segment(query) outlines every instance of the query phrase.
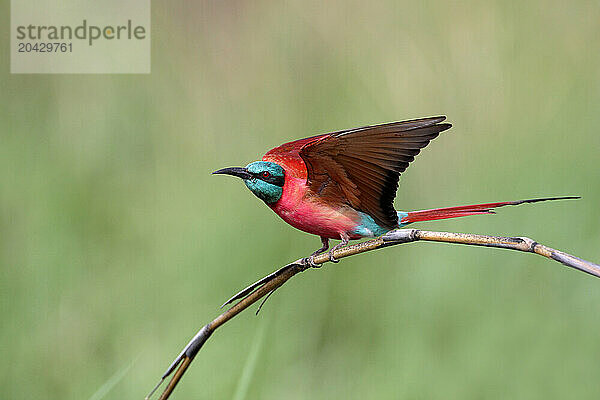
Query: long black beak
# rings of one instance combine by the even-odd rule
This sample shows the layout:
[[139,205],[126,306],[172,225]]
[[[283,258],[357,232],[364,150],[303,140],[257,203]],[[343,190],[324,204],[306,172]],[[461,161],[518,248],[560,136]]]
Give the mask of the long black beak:
[[212,174],[225,174],[235,176],[244,179],[250,179],[252,176],[247,170],[246,168],[236,167],[233,167],[229,168],[224,168],[213,172]]

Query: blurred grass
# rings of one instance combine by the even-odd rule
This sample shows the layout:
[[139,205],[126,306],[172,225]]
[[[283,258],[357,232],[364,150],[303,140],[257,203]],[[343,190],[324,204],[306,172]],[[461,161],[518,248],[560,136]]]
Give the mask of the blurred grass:
[[[584,200],[505,209],[497,215],[421,224],[423,228],[506,235],[524,235],[591,260],[599,261],[600,135],[600,54],[598,47],[600,7],[593,2],[349,2],[153,2],[152,75],[9,75],[7,56],[0,79],[0,188],[0,302],[2,354],[0,385],[6,398],[86,399],[140,354],[136,364],[105,398],[142,398],[191,335],[218,312],[217,306],[237,289],[318,246],[318,239],[286,226],[237,182],[208,175],[223,166],[245,165],[281,142],[322,132],[387,121],[446,114],[455,127],[431,144],[403,177],[396,204],[399,209],[416,209],[553,195],[582,195]],[[539,257],[493,250],[431,244],[416,244],[361,256],[294,279],[269,300],[261,316],[241,315],[210,340],[179,387],[175,398],[232,398],[257,331],[270,318],[245,398],[393,398],[528,399],[599,398],[600,388],[596,373],[600,356],[600,288],[596,280]],[[9,23],[0,27],[6,38]],[[9,55],[6,40],[0,46]]]

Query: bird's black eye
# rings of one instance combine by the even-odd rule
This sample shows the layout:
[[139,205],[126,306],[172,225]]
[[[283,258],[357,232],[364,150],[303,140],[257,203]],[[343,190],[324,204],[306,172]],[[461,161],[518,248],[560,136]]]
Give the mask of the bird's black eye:
[[262,173],[260,174],[262,178],[269,178],[271,174],[267,171],[262,171],[264,172],[260,172]]

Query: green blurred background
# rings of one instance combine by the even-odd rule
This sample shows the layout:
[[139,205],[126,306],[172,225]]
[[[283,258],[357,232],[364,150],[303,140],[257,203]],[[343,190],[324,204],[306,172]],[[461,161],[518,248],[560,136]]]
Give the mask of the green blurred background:
[[[148,75],[9,75],[8,40],[0,42],[4,65],[0,80],[0,263],[1,397],[31,399],[141,399],[196,330],[219,313],[218,306],[239,288],[320,246],[318,238],[295,230],[281,221],[236,180],[209,175],[217,168],[247,164],[282,142],[318,133],[375,123],[444,114],[455,126],[432,143],[402,178],[396,208],[407,210],[556,195],[581,195],[584,199],[503,209],[498,214],[420,224],[427,229],[506,235],[524,235],[596,262],[600,261],[600,134],[600,50],[600,6],[595,2],[366,2],[362,1],[194,2],[180,1],[152,3],[152,73]],[[250,309],[212,336],[175,392],[178,399],[328,399],[332,398],[437,399],[588,399],[600,397],[600,281],[540,257],[501,250],[421,243],[365,254],[300,275],[275,293],[257,318]],[[8,38],[8,2],[1,5],[5,21],[0,30]]]

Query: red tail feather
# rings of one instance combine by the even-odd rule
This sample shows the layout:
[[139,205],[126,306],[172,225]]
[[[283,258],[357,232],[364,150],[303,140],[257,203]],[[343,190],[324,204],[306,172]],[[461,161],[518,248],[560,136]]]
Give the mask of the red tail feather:
[[400,222],[403,224],[407,224],[415,222],[444,219],[482,214],[491,214],[495,213],[492,209],[508,205],[517,205],[525,203],[533,203],[545,201],[569,199],[579,199],[579,196],[568,196],[564,197],[543,198],[504,202],[489,203],[473,205],[462,206],[424,210],[408,212],[408,215],[402,218]]

